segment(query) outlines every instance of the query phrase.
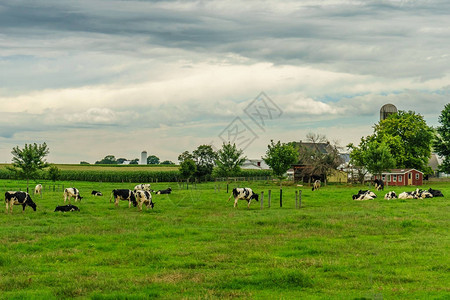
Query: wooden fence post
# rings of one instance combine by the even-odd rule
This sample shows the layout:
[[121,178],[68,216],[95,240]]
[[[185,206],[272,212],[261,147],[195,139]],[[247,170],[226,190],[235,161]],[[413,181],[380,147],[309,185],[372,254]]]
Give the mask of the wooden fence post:
[[268,193],[269,193],[268,196],[268,206],[270,209],[271,203],[271,190],[269,190]]
[[298,191],[295,191],[295,207],[297,210],[298,206]]
[[263,209],[264,193],[264,191],[262,191],[261,194],[260,209]]
[[297,208],[301,208],[302,204],[302,190],[299,190],[299,207]]
[[282,188],[280,188],[280,207],[282,207]]

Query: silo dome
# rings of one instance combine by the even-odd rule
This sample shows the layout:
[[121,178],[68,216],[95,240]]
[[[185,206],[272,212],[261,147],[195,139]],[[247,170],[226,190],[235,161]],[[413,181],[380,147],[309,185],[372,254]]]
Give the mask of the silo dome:
[[384,120],[390,115],[398,112],[397,108],[392,104],[386,104],[382,106],[380,110],[380,121],[383,120]]

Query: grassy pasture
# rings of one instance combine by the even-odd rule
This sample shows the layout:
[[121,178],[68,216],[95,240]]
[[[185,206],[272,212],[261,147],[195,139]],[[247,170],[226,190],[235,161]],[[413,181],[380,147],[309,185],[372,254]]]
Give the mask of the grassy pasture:
[[[28,207],[22,215],[20,206],[15,206],[13,215],[0,213],[0,297],[4,299],[36,298],[41,299],[83,298],[102,299],[205,299],[228,298],[261,299],[450,299],[449,260],[449,205],[450,183],[435,183],[424,186],[442,190],[446,197],[421,200],[383,200],[384,192],[377,192],[378,198],[370,201],[352,201],[351,196],[363,186],[328,186],[314,192],[308,187],[286,186],[283,191],[283,208],[279,207],[279,190],[276,184],[264,182],[240,184],[265,192],[264,209],[255,201],[248,210],[243,200],[235,210],[223,182],[220,191],[214,189],[214,183],[197,184],[196,189],[184,190],[174,183],[154,183],[153,189],[174,188],[172,195],[153,195],[156,209],[140,212],[122,200],[117,209],[109,201],[109,192],[115,188],[134,188],[134,183],[63,182],[64,187],[76,186],[85,198],[78,205],[81,211],[73,213],[53,213],[55,206],[63,204],[62,191],[48,190],[49,182],[44,182],[44,197],[32,196],[38,206],[36,213]],[[26,189],[25,182],[0,180],[2,196],[6,190]],[[302,209],[294,209],[294,191],[302,188]],[[106,196],[96,198],[89,195],[93,189],[102,191]],[[272,189],[272,208],[267,208],[267,191]],[[413,188],[388,188],[399,192]]]

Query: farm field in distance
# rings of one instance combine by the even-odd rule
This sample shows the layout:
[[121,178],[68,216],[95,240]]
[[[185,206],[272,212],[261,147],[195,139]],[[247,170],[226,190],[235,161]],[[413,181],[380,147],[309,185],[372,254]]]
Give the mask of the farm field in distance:
[[[36,213],[28,206],[22,214],[22,207],[15,205],[13,214],[0,213],[0,299],[51,299],[74,298],[111,299],[229,299],[450,299],[450,267],[449,208],[450,182],[430,182],[419,188],[440,189],[446,197],[418,200],[383,200],[386,191],[411,191],[416,187],[386,187],[384,191],[376,191],[376,200],[353,201],[351,195],[368,186],[329,185],[313,192],[309,186],[288,185],[283,188],[283,208],[279,204],[279,185],[267,181],[231,183],[229,187],[252,187],[257,194],[264,190],[264,209],[260,210],[260,202],[253,202],[248,210],[245,201],[240,201],[237,209],[233,208],[233,200],[227,201],[226,183],[206,183],[190,185],[188,190],[174,182],[151,184],[154,190],[172,187],[172,195],[153,195],[155,208],[139,212],[137,207],[128,208],[128,202],[120,201],[118,209],[109,201],[111,190],[117,188],[133,188],[136,183],[56,182],[53,192],[53,182],[31,180],[31,191],[37,182],[44,185],[43,197],[30,194],[37,205]],[[81,212],[61,213],[53,212],[57,205],[64,205],[62,186],[79,188],[83,201],[74,203]],[[9,190],[26,190],[26,181],[0,180],[2,195]],[[295,209],[295,190],[302,190],[302,209]],[[95,197],[90,195],[91,190],[100,190],[105,196]],[[267,207],[269,189],[272,193],[271,208]]]
[[[177,171],[179,167],[176,165],[104,165],[88,164],[90,165],[82,164],[55,164],[60,170],[81,171],[141,171]],[[0,169],[5,169],[10,164],[0,164]]]

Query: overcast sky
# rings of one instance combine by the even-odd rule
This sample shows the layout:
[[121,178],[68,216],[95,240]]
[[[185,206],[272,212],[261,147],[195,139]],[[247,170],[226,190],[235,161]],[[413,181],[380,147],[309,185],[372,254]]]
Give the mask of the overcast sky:
[[31,143],[47,143],[51,152],[46,160],[53,163],[95,162],[110,154],[118,158],[137,159],[143,149],[163,160],[177,161],[178,155],[185,150],[192,151],[202,144],[211,144],[218,149],[224,141],[236,142],[250,159],[263,156],[271,139],[284,142],[304,140],[309,132],[324,134],[332,141],[344,146],[350,142],[358,143],[361,137],[373,133],[373,125],[379,121],[379,110],[383,104],[392,103],[400,110],[412,110],[424,116],[428,125],[437,126],[440,113],[450,98],[450,0],[344,1],[337,0],[311,1],[70,1],[52,0],[30,1],[0,1],[0,162],[11,162],[13,147]]

